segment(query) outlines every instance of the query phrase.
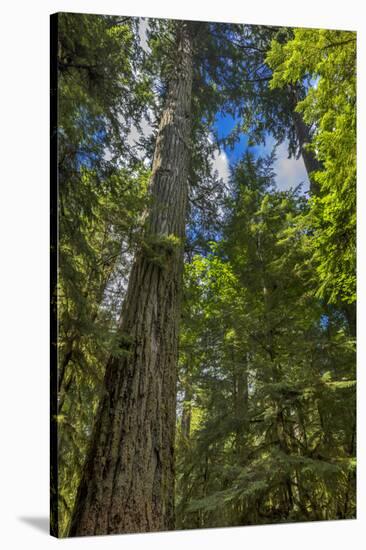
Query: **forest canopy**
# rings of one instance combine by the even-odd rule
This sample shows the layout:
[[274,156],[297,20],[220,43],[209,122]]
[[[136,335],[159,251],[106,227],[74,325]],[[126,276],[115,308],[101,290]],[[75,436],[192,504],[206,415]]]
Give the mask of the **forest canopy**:
[[[53,108],[57,110],[57,123],[51,134],[51,149],[57,157],[57,195],[57,240],[51,244],[57,259],[57,280],[51,296],[52,315],[57,325],[57,338],[51,342],[58,359],[51,365],[51,376],[58,383],[51,408],[51,531],[56,537],[354,518],[356,514],[356,35],[353,31],[293,28],[62,13],[52,16],[51,25],[54,54]],[[302,167],[306,182],[278,170],[279,160]]]

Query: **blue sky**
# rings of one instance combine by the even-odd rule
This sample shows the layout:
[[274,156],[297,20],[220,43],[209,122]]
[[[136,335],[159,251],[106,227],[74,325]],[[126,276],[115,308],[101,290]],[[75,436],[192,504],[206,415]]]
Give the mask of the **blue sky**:
[[[274,165],[274,170],[276,174],[276,182],[278,189],[283,190],[289,189],[303,183],[302,191],[305,192],[309,189],[309,183],[303,161],[301,157],[297,160],[293,158],[288,159],[287,143],[285,142],[277,147],[276,153],[277,159]],[[242,135],[238,143],[236,143],[233,149],[227,148],[214,154],[213,168],[217,171],[226,183],[230,175],[230,168],[241,156],[248,146],[248,141],[247,136]],[[216,128],[220,138],[228,135],[235,125],[235,119],[229,115],[225,116],[218,114]],[[145,52],[149,50],[147,42],[147,35],[148,19],[139,19],[139,34],[141,41],[141,45]],[[258,146],[250,147],[250,150],[256,155],[268,155],[272,150],[275,144],[273,139],[270,135],[265,146]],[[144,134],[150,132],[149,124],[143,121],[142,128]],[[131,136],[131,141],[135,141],[137,134],[135,129],[132,129]]]
[[[277,146],[276,153],[277,159],[274,165],[274,170],[276,174],[276,184],[279,189],[284,190],[294,187],[303,182],[303,191],[308,191],[309,184],[305,167],[301,156],[298,160],[293,158],[288,159],[287,143],[285,142]],[[233,148],[228,147],[215,156],[214,164],[220,175],[226,180],[229,174],[229,167],[238,161],[244,152],[248,147],[248,137],[243,134]],[[227,136],[234,127],[236,122],[234,118],[228,115],[224,116],[220,114],[217,116],[216,129],[220,139]],[[269,135],[265,145],[255,146],[249,148],[256,156],[265,155],[270,153],[275,144],[273,137]]]
[[[277,159],[274,164],[274,170],[276,174],[276,183],[279,190],[287,190],[298,185],[303,182],[302,190],[305,192],[309,190],[309,184],[305,167],[301,157],[297,160],[293,158],[288,159],[287,143],[285,142],[277,146],[276,153]],[[230,169],[241,157],[248,147],[248,139],[246,135],[241,135],[240,140],[235,144],[233,148],[227,147],[215,152],[213,160],[213,169],[217,171],[220,177],[227,183],[230,176]],[[235,126],[235,120],[229,116],[217,115],[216,129],[219,138],[226,137]],[[275,144],[273,137],[269,136],[266,141],[266,145],[252,146],[249,149],[257,156],[264,156],[270,154]],[[137,128],[131,126],[131,130],[128,140],[131,145],[135,144],[139,139],[141,135]],[[151,134],[152,128],[150,124],[147,120],[143,119],[141,125],[142,135],[147,136]]]

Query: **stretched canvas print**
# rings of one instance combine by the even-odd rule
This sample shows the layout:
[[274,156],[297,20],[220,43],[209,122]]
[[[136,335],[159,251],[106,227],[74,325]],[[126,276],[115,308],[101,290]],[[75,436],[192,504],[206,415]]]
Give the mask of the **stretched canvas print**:
[[356,518],[356,459],[355,354],[356,332],[355,258],[356,236],[356,32],[347,31],[67,13],[51,15],[51,534],[67,537]]

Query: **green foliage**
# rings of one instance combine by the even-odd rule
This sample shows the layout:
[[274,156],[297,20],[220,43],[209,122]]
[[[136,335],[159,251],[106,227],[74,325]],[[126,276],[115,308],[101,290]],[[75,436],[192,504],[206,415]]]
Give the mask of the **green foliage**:
[[65,529],[70,514],[99,397],[106,361],[110,355],[119,355],[125,351],[121,347],[121,337],[116,331],[123,292],[119,287],[128,274],[130,261],[127,254],[132,254],[140,239],[142,214],[146,201],[146,191],[149,172],[142,168],[133,174],[122,170],[102,182],[96,179],[94,172],[86,169],[81,170],[79,184],[60,211],[59,267],[57,297],[59,327],[58,342],[59,402],[59,418],[59,490],[61,517],[61,532]]
[[138,125],[152,98],[149,78],[145,72],[141,73],[143,61],[141,51],[136,42],[136,20],[128,18],[121,22],[118,17],[67,13],[60,13],[58,17],[58,60],[59,74],[58,103],[58,117],[59,162],[61,190],[66,186],[70,187],[77,175],[79,164],[93,165],[100,176],[113,170],[117,160],[126,162],[131,149],[126,138],[132,121]]
[[296,110],[302,114],[306,123],[315,127],[311,147],[324,168],[313,176],[320,187],[319,197],[313,198],[308,222],[312,230],[313,258],[316,264],[319,280],[318,295],[333,303],[341,302],[354,303],[356,296],[355,248],[356,244],[356,72],[356,36],[354,32],[307,29],[295,29],[293,39],[284,44],[273,41],[271,50],[268,55],[267,62],[274,70],[271,84],[272,88],[283,87],[301,82],[307,77],[315,84],[309,87],[305,98],[297,104]]
[[172,256],[175,250],[178,250],[181,244],[181,240],[175,235],[145,235],[142,243],[142,247],[146,256],[149,260],[151,262],[164,268],[168,259]]
[[[349,338],[347,323],[342,313],[320,303],[313,286],[311,254],[303,224],[309,208],[304,196],[297,191],[279,192],[274,187],[270,161],[256,161],[247,154],[236,167],[233,176],[233,198],[229,201],[227,221],[222,241],[211,245],[211,253],[204,257],[196,256],[185,268],[186,286],[180,357],[180,395],[184,400],[178,421],[177,449],[178,453],[177,512],[178,526],[182,528],[220,526],[355,517],[355,419],[354,404],[355,394],[353,341]],[[183,430],[183,416],[189,411],[191,418],[199,409],[199,420],[192,431]]]
[[[180,335],[176,454],[177,458],[176,490],[177,528],[222,526],[355,517],[355,375],[354,330],[350,328],[355,294],[355,33],[196,22],[192,27],[194,32],[191,155],[183,307]],[[60,13],[58,58],[59,68],[59,274],[55,298],[58,310],[59,440],[59,486],[60,534],[66,533],[99,400],[107,358],[128,353],[128,336],[118,333],[120,310],[133,257],[142,249],[151,261],[163,268],[181,242],[173,235],[149,235],[145,228],[149,196],[150,167],[156,129],[170,78],[176,74],[176,38],[180,22],[150,19],[148,29],[149,52],[140,48],[137,19]],[[224,143],[232,146],[244,131],[254,143],[262,143],[269,131],[277,141],[289,140],[289,152],[297,156],[301,150],[293,119],[295,105],[314,136],[310,147],[324,168],[313,176],[321,191],[309,201],[300,189],[279,192],[274,184],[273,157],[256,160],[247,152],[234,168],[227,189],[212,171],[212,156],[219,141],[213,130],[217,114],[236,116],[238,125]],[[137,128],[150,112],[154,132],[134,148],[128,138],[132,123]]]
[[108,357],[126,353],[117,330],[124,285],[130,269],[130,259],[141,240],[141,236],[150,170],[134,158],[125,139],[132,121],[137,122],[144,112],[149,95],[146,78],[136,78],[135,73],[139,57],[132,20],[120,23],[117,18],[76,14],[59,14],[58,26],[59,32],[58,56],[59,76],[58,88],[59,110],[58,143],[59,160],[58,215],[59,232],[58,253],[58,286],[53,290],[58,316],[58,381],[58,413],[59,528],[61,535],[66,533],[99,399],[105,367]]

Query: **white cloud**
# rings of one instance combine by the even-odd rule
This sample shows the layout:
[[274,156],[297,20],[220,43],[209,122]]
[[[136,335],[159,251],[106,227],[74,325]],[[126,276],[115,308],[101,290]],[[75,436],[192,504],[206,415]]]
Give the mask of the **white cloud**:
[[227,156],[224,151],[220,151],[216,149],[213,156],[212,168],[214,172],[217,171],[219,178],[222,178],[226,186],[228,184],[230,175],[229,161]]
[[276,155],[277,159],[274,165],[274,170],[276,174],[276,183],[279,190],[288,190],[295,187],[301,183],[303,183],[302,191],[305,191],[309,189],[309,183],[307,174],[302,157],[298,159],[293,158],[289,159],[288,156],[288,142],[284,142],[278,146],[276,150]]
[[[132,146],[136,145],[139,141],[140,137],[148,137],[153,133],[153,128],[149,120],[144,117],[140,123],[141,133],[134,124],[132,125],[127,138],[128,143]],[[150,117],[153,114],[150,112]]]
[[150,51],[147,40],[148,21],[147,19],[139,18],[138,28],[138,32],[142,49],[146,52]]
[[[286,139],[284,142],[277,146],[275,150],[276,154],[276,160],[273,167],[275,174],[276,174],[275,179],[278,189],[284,191],[295,187],[301,183],[303,183],[302,191],[304,192],[309,189],[309,182],[305,166],[302,157],[298,159],[293,157],[289,159],[288,156],[288,142]],[[267,137],[265,145],[257,146],[256,151],[261,156],[270,154],[275,146],[275,140],[272,136]]]
[[252,148],[253,151],[261,156],[269,155],[272,151],[275,146],[276,142],[273,136],[271,135],[267,135],[265,145],[261,144],[262,145],[257,145]]
[[[127,143],[132,147],[137,146],[139,143],[141,137],[148,137],[152,134],[153,130],[151,122],[144,116],[140,123],[140,127],[141,131],[133,124],[131,125],[127,135]],[[107,147],[104,152],[104,160],[109,161],[112,159],[112,153]],[[135,150],[135,154],[140,158],[143,158],[143,153]],[[153,118],[153,114],[152,111],[149,111],[150,118]],[[121,117],[121,124],[125,123]]]
[[[218,147],[215,147],[213,154],[211,167],[213,175],[217,171],[218,177],[223,180],[225,185],[227,185],[229,181],[230,173],[230,164],[227,156],[224,150],[220,151]],[[212,134],[208,134],[208,143],[212,146],[214,142],[214,138]]]
[[[148,137],[152,134],[153,130],[152,126],[149,120],[145,116],[141,121],[140,126],[141,132],[135,125],[131,125],[131,127],[127,137],[127,141],[130,146],[134,146],[137,145],[141,137]],[[147,32],[149,25],[148,20],[140,17],[138,20],[138,33],[142,49],[146,52],[150,52],[147,40]],[[150,119],[153,119],[153,114],[150,108],[149,110],[149,115]],[[135,76],[138,78],[140,74],[140,71],[137,71]]]
[[[230,167],[228,158],[224,150],[215,149],[212,160],[212,171],[213,173],[217,171],[218,177],[223,179],[225,185],[227,185],[229,181],[230,173]],[[151,135],[153,131],[153,127],[147,118],[143,118],[140,125],[141,129],[141,133],[136,126],[132,125],[127,138],[129,145],[134,146],[138,144],[141,137],[147,137]],[[153,116],[153,114],[150,110],[149,115],[151,119]],[[212,143],[212,137],[209,137],[209,142]]]

